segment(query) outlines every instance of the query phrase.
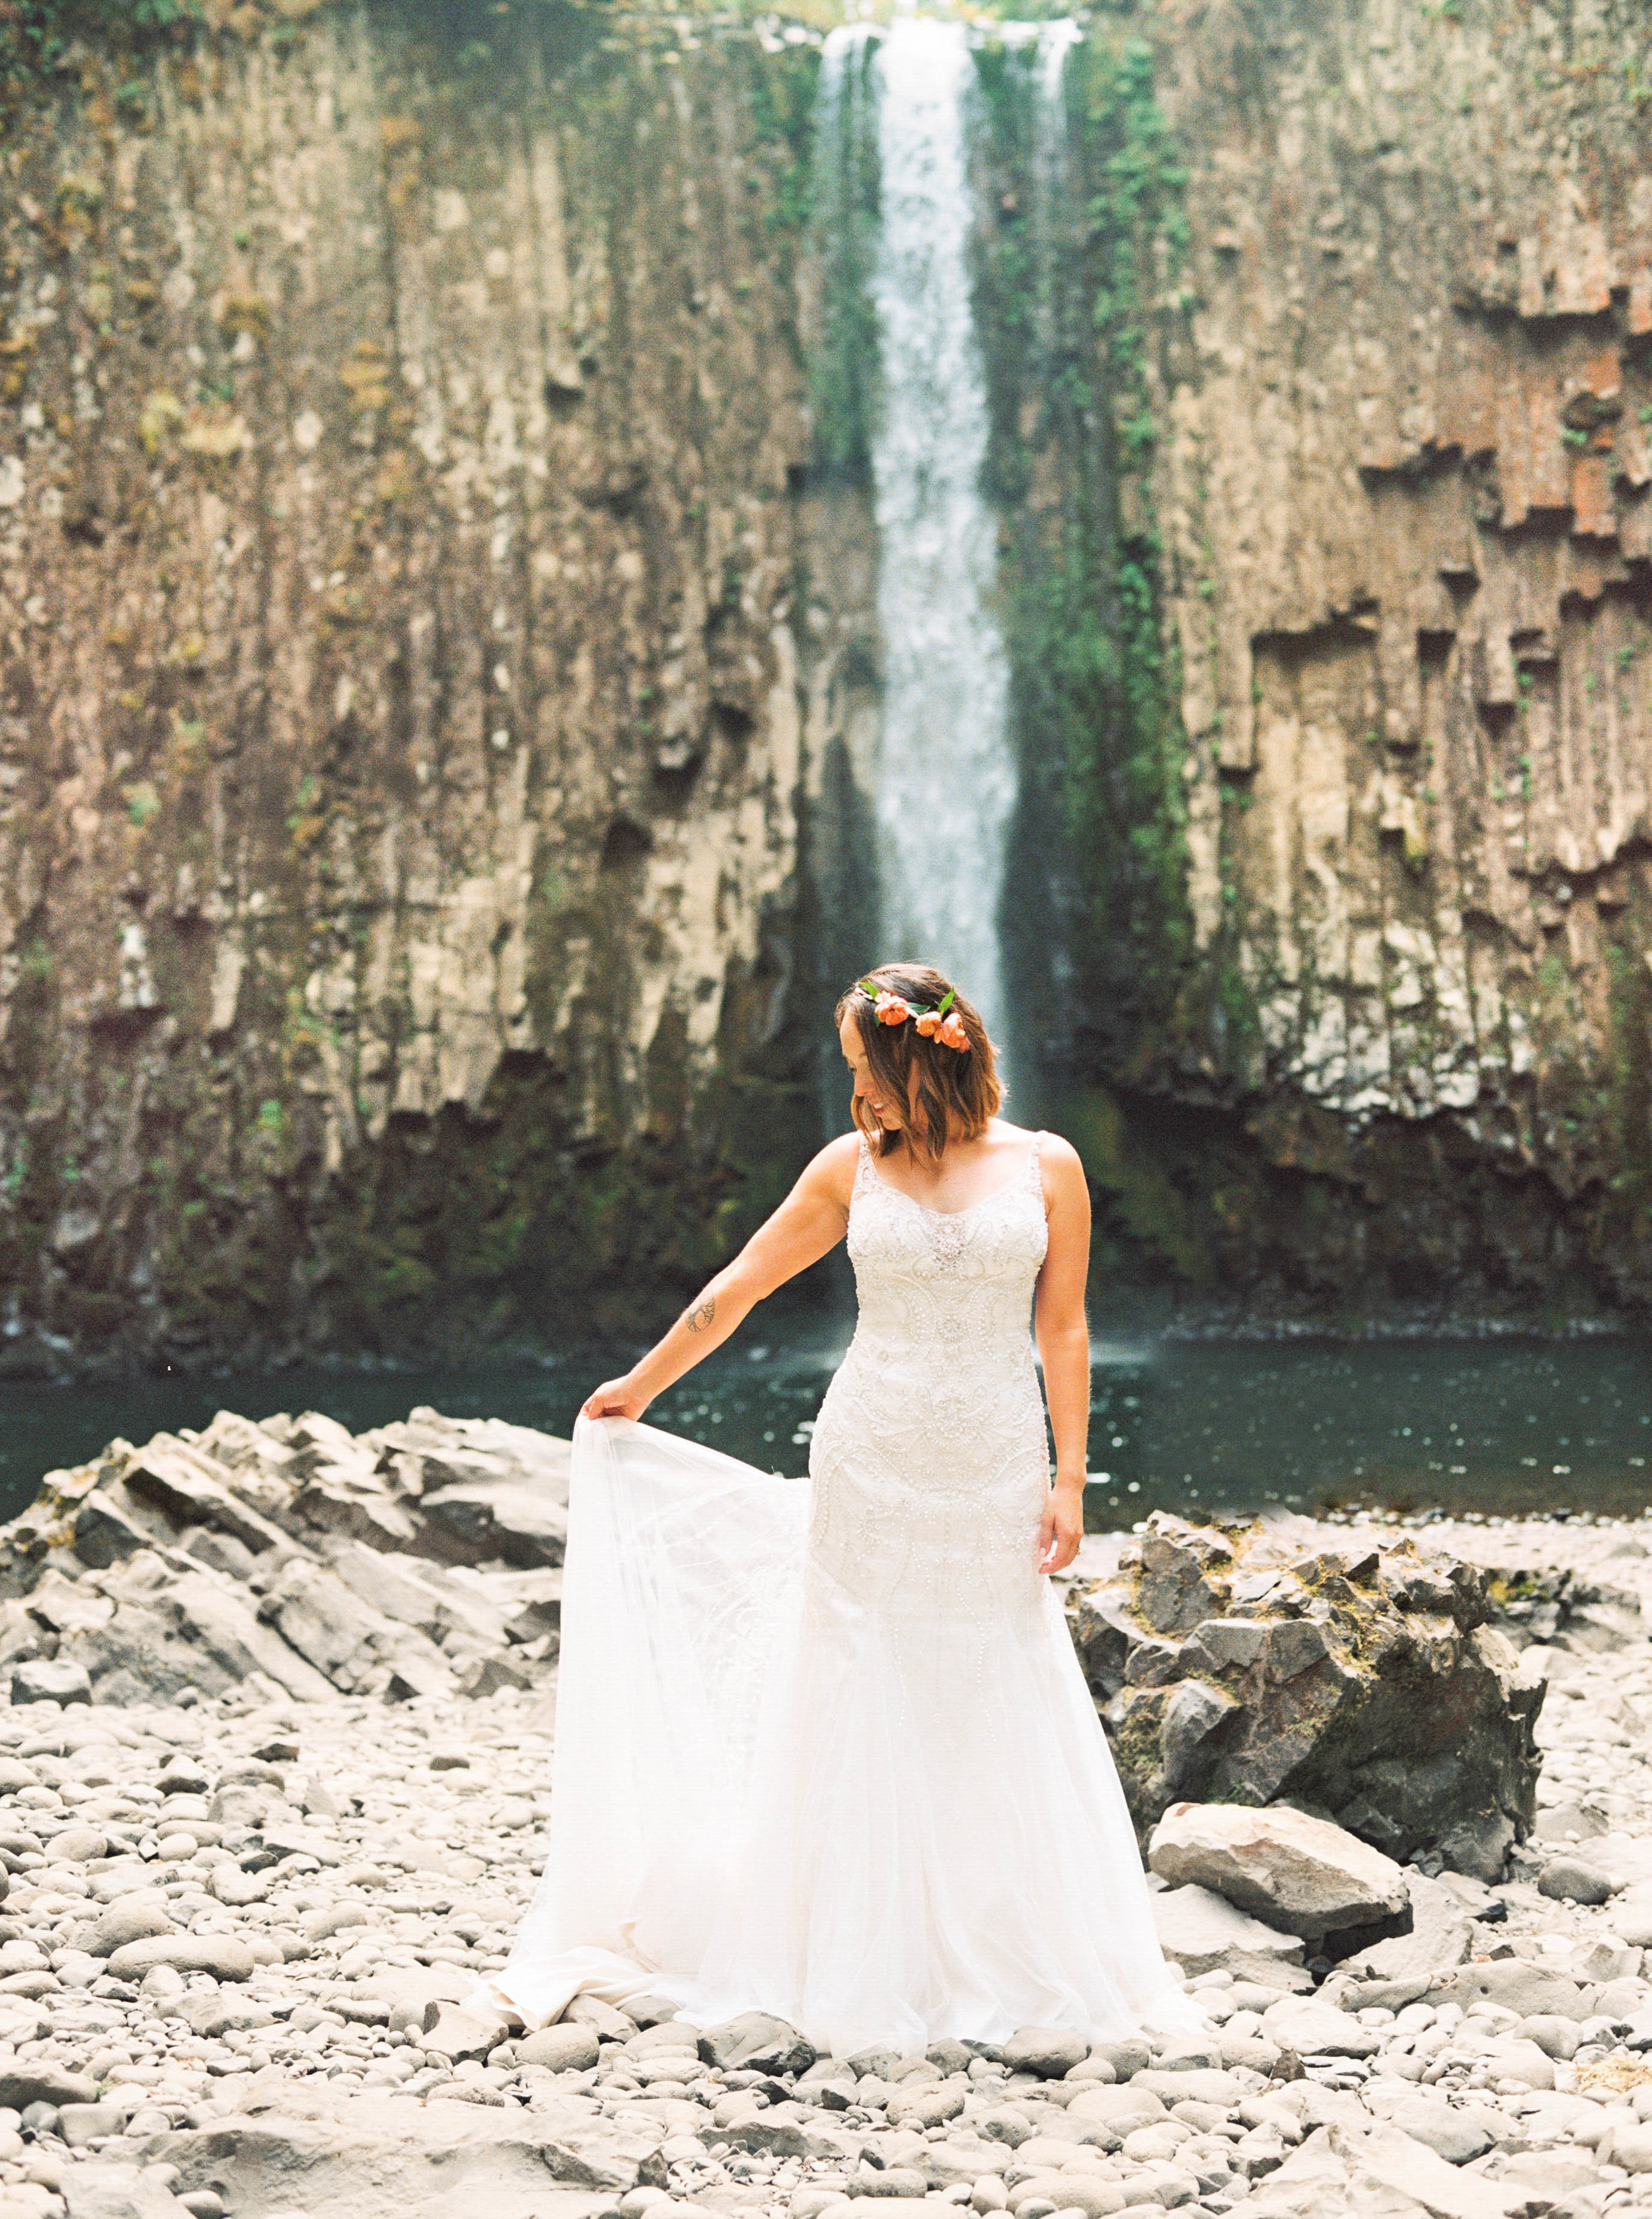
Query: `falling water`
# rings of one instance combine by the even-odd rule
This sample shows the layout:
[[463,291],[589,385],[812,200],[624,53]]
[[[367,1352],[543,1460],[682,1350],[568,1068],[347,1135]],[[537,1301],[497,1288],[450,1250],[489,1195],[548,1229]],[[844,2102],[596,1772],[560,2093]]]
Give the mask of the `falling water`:
[[1017,789],[1008,722],[1009,670],[1003,638],[992,608],[997,525],[980,490],[989,429],[984,369],[973,321],[967,254],[972,208],[966,165],[964,102],[973,69],[963,25],[909,18],[892,24],[876,56],[880,219],[870,286],[877,320],[882,398],[871,452],[881,561],[877,606],[885,659],[878,811],[884,947],[891,957],[927,957],[961,981],[1000,1040],[1005,1016],[998,926],[1007,832]]

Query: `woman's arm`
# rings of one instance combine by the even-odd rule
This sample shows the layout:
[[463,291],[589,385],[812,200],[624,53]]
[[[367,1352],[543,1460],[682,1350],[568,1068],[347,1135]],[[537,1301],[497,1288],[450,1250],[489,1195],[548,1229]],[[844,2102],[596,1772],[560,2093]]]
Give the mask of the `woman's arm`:
[[717,1273],[660,1341],[630,1372],[596,1389],[582,1407],[581,1415],[593,1418],[612,1414],[638,1419],[652,1400],[730,1337],[756,1303],[826,1254],[844,1236],[859,1138],[851,1134],[830,1142],[807,1166],[787,1198],[723,1271]]
[[1036,1290],[1035,1328],[1056,1453],[1055,1479],[1040,1528],[1040,1570],[1059,1571],[1074,1559],[1082,1538],[1090,1391],[1090,1346],[1084,1309],[1090,1230],[1090,1209],[1086,1180],[1077,1153],[1066,1141],[1049,1134],[1040,1153],[1048,1221],[1048,1242]]

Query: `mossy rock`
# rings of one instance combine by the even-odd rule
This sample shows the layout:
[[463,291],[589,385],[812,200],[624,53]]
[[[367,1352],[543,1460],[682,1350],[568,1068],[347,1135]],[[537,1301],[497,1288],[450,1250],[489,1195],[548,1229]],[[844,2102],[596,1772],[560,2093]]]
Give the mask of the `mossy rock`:
[[1325,1546],[1322,1531],[1306,1520],[1275,1515],[1247,1525],[1199,1526],[1157,1513],[1111,1579],[1074,1586],[1067,1604],[1071,1634],[1111,1741],[1134,1819],[1145,1835],[1173,1801],[1189,1799],[1263,1805],[1282,1799],[1329,1818],[1400,1861],[1427,1850],[1487,1881],[1500,1877],[1508,1849],[1531,1831],[1539,1760],[1533,1731],[1543,1688],[1492,1620],[1495,1603],[1486,1573],[1403,1541]]

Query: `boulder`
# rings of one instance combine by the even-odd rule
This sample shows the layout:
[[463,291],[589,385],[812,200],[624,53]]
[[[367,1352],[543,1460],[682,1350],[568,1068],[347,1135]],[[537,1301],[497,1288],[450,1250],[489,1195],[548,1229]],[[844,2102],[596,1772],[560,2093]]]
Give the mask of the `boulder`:
[[37,2063],[12,2063],[0,2069],[0,2106],[21,2112],[34,2103],[43,2103],[58,2108],[69,2104],[88,2104],[96,2101],[98,2091],[96,2081],[43,2060]]
[[18,1664],[11,1675],[10,1698],[14,1705],[48,1700],[65,1705],[91,1702],[91,1681],[84,1666],[60,1657],[38,1658]]
[[1550,1858],[1540,1870],[1537,1883],[1539,1893],[1551,1899],[1595,1906],[1606,1903],[1615,1891],[1614,1880],[1603,1870],[1579,1855],[1561,1855]]
[[1351,2015],[1313,1997],[1285,1996],[1262,2014],[1265,2036],[1282,2049],[1293,2050],[1300,2056],[1319,2054],[1370,2057],[1382,2047],[1379,2035]]
[[[419,2104],[357,2092],[344,2096],[294,2087],[266,2110],[214,2119],[203,2127],[155,2135],[137,2146],[143,2161],[177,2167],[176,2195],[214,2190],[232,2211],[258,2213],[481,2213],[488,2219],[538,2219],[553,2211],[593,2213],[611,2208],[637,2183],[639,2170],[658,2154],[659,2129],[600,2121],[552,2106],[495,2107],[439,2098]],[[371,2182],[371,2203],[363,2202],[363,2183]],[[557,2190],[587,2191],[577,2201]]]
[[[357,1436],[317,1413],[258,1426],[224,1412],[198,1437],[158,1435],[142,1449],[119,1439],[91,1464],[49,1474],[34,1504],[0,1532],[0,1658],[18,1702],[147,1704],[193,1690],[209,1698],[258,1678],[304,1701],[368,1694],[394,1700],[531,1690],[557,1644],[570,1446],[531,1429],[417,1410],[407,1424]],[[294,1845],[330,1860],[308,1840]]]
[[1308,2212],[1316,2219],[1369,2219],[1377,2213],[1388,2219],[1509,2219],[1510,2210],[1531,2208],[1524,2193],[1513,2203],[1495,2182],[1461,2172],[1425,2144],[1395,2126],[1375,2124],[1365,2129],[1334,2122],[1314,2133],[1254,2190],[1244,2206],[1249,2219],[1300,2219]]
[[[99,2160],[83,2161],[64,2171],[61,2191],[66,2219],[195,2219],[189,2207],[175,2197],[167,2184],[134,2164]],[[108,2131],[120,2131],[118,2124]]]
[[232,1936],[174,1934],[133,1941],[112,1951],[109,1960],[109,1973],[117,1980],[137,1980],[157,1966],[168,1966],[181,1973],[206,1972],[220,1980],[245,1980],[251,1978],[256,1962],[248,1944]]
[[1280,1513],[1245,1525],[1197,1526],[1158,1512],[1109,1579],[1072,1582],[1067,1601],[1070,1630],[1112,1742],[1133,1813],[1145,1833],[1178,1798],[1264,1806],[1282,1799],[1311,1806],[1398,1861],[1432,1849],[1459,1868],[1496,1880],[1510,1846],[1532,1831],[1538,1759],[1533,1729],[1543,1685],[1492,1623],[1496,1601],[1482,1570],[1423,1551],[1411,1537],[1326,1549],[1320,1529]]
[[699,2055],[705,2063],[725,2069],[743,2069],[773,2073],[804,2071],[815,2062],[816,2051],[804,2037],[785,2022],[755,2011],[703,2030],[698,2039]]
[[1022,2029],[1013,2033],[1002,2046],[1003,2062],[1011,2072],[1029,2072],[1048,2079],[1059,2079],[1087,2059],[1090,2047],[1085,2038],[1067,2029]]
[[1151,1899],[1160,1947],[1189,1977],[1224,1969],[1239,1978],[1251,1979],[1260,1969],[1264,1984],[1290,1985],[1275,1979],[1276,1968],[1300,1966],[1306,1952],[1299,1936],[1282,1933],[1240,1911],[1220,1894],[1203,1886],[1189,1884],[1168,1887]]
[[498,1560],[524,1569],[561,1565],[566,1551],[568,1511],[536,1487],[508,1476],[484,1477],[425,1495],[419,1505],[426,1529],[450,1563]]
[[542,2067],[555,2071],[590,2069],[598,2062],[599,2043],[593,2030],[581,2026],[562,2023],[550,2025],[519,2041],[515,2046],[519,2063]]
[[1314,1940],[1410,1917],[1410,1904],[1401,1868],[1390,1859],[1344,1829],[1286,1806],[1258,1810],[1228,1805],[1183,1804],[1171,1806],[1155,1829],[1149,1848],[1150,1868],[1173,1886],[1201,1886],[1275,1929]]
[[1374,1979],[1398,1981],[1418,1976],[1432,1976],[1462,1963],[1471,1952],[1474,1928],[1462,1905],[1448,1889],[1412,1868],[1402,1874],[1411,1908],[1411,1930],[1351,1950],[1344,1969]]

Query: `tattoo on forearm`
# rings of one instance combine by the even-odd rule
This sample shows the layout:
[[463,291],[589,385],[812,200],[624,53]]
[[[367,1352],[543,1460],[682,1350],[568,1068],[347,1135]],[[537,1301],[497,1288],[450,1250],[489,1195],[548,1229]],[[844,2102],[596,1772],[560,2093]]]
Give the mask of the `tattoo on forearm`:
[[716,1311],[716,1296],[708,1293],[694,1306],[684,1313],[683,1321],[690,1333],[699,1333],[709,1329],[714,1321]]

